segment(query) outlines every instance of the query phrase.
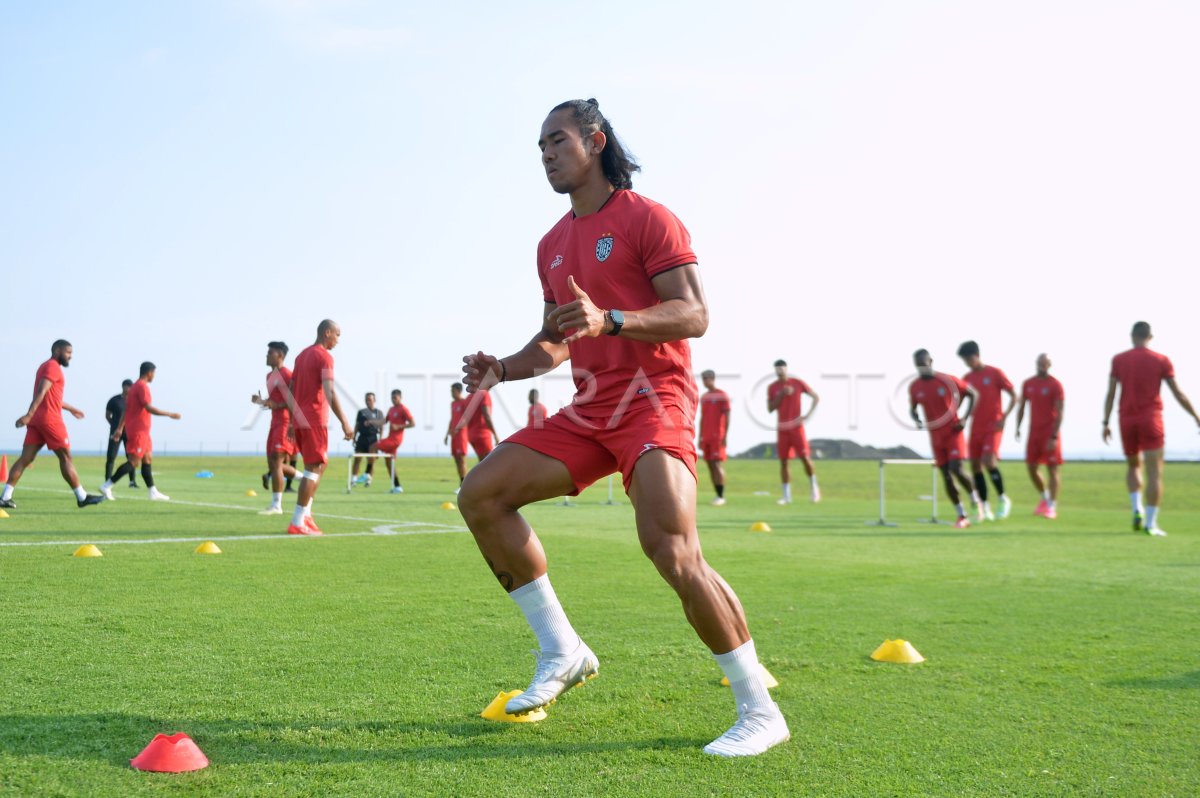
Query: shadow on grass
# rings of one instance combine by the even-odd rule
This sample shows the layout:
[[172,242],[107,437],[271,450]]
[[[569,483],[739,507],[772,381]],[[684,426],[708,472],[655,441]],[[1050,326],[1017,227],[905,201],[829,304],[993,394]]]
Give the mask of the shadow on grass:
[[[447,761],[507,759],[513,757],[543,757],[643,750],[696,750],[707,741],[695,739],[665,738],[593,741],[583,740],[552,741],[540,736],[535,724],[501,724],[473,718],[423,723],[372,721],[255,722],[230,720],[176,722],[153,717],[116,713],[97,713],[78,715],[0,715],[0,754],[15,756],[58,756],[74,759],[91,759],[123,767],[157,734],[184,731],[193,738],[215,765],[298,762],[333,764],[381,761]],[[348,745],[345,738],[354,738],[354,744]]]
[[1116,680],[1105,682],[1109,686],[1139,689],[1166,690],[1200,689],[1200,670],[1190,672],[1168,677],[1156,678],[1139,678]]

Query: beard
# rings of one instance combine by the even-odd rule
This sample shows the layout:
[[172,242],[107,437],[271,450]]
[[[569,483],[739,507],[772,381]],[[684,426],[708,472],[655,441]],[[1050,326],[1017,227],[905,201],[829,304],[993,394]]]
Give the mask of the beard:
[[57,361],[60,366],[65,368],[69,366],[69,361],[62,354],[55,356],[56,363]]

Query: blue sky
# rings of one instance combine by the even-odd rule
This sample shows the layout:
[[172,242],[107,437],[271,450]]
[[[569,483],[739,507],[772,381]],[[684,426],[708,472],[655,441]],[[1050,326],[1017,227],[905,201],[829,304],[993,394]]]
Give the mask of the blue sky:
[[[966,337],[981,341],[985,359],[1023,380],[1040,351],[1050,351],[1067,392],[1066,449],[1096,453],[1108,364],[1137,318],[1150,319],[1186,390],[1200,402],[1200,352],[1193,329],[1200,206],[1200,106],[1191,101],[1200,69],[1200,8],[1189,2],[1140,2],[611,4],[573,8],[524,3],[474,5],[263,0],[238,2],[4,4],[0,9],[0,175],[0,290],[4,300],[2,408],[14,420],[25,408],[34,370],[60,335],[76,344],[66,398],[90,414],[70,427],[77,449],[102,445],[104,402],[143,359],[159,363],[154,398],[185,419],[155,421],[159,449],[255,450],[266,428],[243,429],[252,417],[248,396],[262,385],[264,342],[281,337],[299,352],[326,315],[344,326],[337,373],[350,394],[401,387],[419,422],[405,446],[438,452],[448,415],[448,385],[466,351],[511,352],[535,331],[542,305],[533,261],[537,240],[567,208],[546,184],[537,160],[536,133],[548,109],[565,98],[595,96],[645,168],[634,187],[675,210],[692,232],[713,311],[710,333],[694,344],[695,366],[716,368],[735,400],[734,450],[768,439],[761,379],[781,356],[824,397],[809,434],[926,450],[925,438],[894,421],[887,400],[910,371],[911,350],[928,346],[940,368],[962,372],[953,350]],[[1196,427],[1173,406],[1167,416],[1169,448],[1179,456],[1200,457]],[[840,374],[883,375],[862,381],[856,424]],[[523,417],[525,384],[499,392],[514,421]],[[569,399],[566,379],[547,379],[542,387],[551,406]],[[7,421],[0,428],[0,447],[12,453],[23,438]]]

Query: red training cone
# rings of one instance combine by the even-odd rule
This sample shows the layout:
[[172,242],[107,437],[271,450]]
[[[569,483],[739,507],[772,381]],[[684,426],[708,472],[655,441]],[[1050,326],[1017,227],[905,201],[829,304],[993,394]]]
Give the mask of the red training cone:
[[158,734],[139,755],[129,762],[134,769],[146,771],[178,773],[203,769],[209,765],[209,761],[205,755],[187,734],[181,732],[173,735]]
[[6,483],[8,479],[8,470],[7,455],[0,455],[0,483]]

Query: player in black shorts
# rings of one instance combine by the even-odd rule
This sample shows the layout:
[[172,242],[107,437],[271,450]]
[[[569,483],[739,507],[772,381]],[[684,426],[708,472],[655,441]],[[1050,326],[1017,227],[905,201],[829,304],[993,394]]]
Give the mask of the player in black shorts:
[[[372,447],[378,442],[385,419],[383,412],[376,407],[375,393],[366,393],[365,398],[366,407],[359,410],[357,415],[354,438],[354,450],[356,454],[366,454],[370,452]],[[367,458],[364,482],[368,487],[372,480],[373,467],[375,458]],[[352,473],[357,478],[361,459],[357,457],[353,460]]]
[[[116,458],[120,447],[126,443],[127,438],[123,432],[119,440],[113,440],[111,435],[115,434],[122,421],[125,411],[125,403],[126,397],[133,384],[131,380],[125,379],[122,383],[121,393],[110,398],[106,406],[106,419],[110,424],[110,430],[108,442],[105,469],[105,481],[110,480],[113,472]],[[129,488],[138,488],[134,474],[130,472],[129,481]]]

